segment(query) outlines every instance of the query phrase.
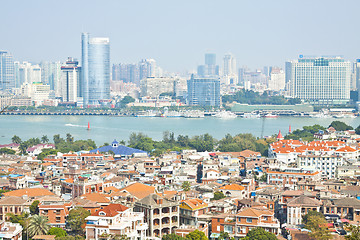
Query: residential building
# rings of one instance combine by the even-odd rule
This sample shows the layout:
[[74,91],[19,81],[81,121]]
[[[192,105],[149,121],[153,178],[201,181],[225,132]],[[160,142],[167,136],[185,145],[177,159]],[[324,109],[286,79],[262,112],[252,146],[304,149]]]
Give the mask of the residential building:
[[301,180],[315,181],[319,181],[321,178],[321,172],[317,171],[312,172],[308,170],[297,169],[295,168],[293,169],[289,168],[282,171],[278,170],[277,171],[273,170],[267,170],[267,183],[282,186],[286,188],[295,189],[297,185],[297,183]]
[[206,53],[205,56],[205,65],[199,65],[197,71],[197,75],[200,77],[210,77],[219,76],[219,67],[220,66],[216,65],[216,54],[210,53]]
[[60,96],[61,86],[61,79],[60,81],[61,75],[61,69],[62,63],[60,62],[51,62],[45,61],[40,63],[41,73],[41,82],[44,84],[49,85],[51,90],[55,91],[55,96]]
[[71,205],[70,203],[60,202],[49,202],[43,201],[45,202],[41,202],[38,206],[39,210],[39,215],[47,217],[49,221],[48,223],[53,227],[65,228],[66,222],[66,217],[68,216]]
[[188,98],[187,100],[189,105],[194,105],[214,107],[219,107],[221,99],[220,98],[220,82],[221,81],[216,78],[203,78],[195,77],[192,75],[191,79],[187,81],[188,89]]
[[220,191],[226,196],[231,197],[235,197],[238,199],[242,199],[246,197],[247,195],[247,191],[246,193],[245,187],[237,184],[230,184],[219,188],[219,192]]
[[285,73],[282,69],[278,68],[272,68],[270,75],[270,78],[268,83],[268,87],[270,90],[277,91],[281,91],[285,89]]
[[207,213],[209,209],[208,208],[208,204],[203,200],[196,198],[192,198],[194,199],[190,199],[181,201],[180,208],[180,224],[190,225],[195,226],[199,226],[200,224],[199,220],[199,216]]
[[134,212],[130,209],[120,204],[111,204],[99,210],[95,213],[86,218],[86,224],[85,228],[86,232],[86,239],[92,240],[96,240],[110,237],[111,236],[119,236],[124,235],[131,240],[146,239],[146,231],[148,228],[148,224],[144,222],[144,213],[140,212]]
[[6,222],[2,221],[1,223],[0,221],[0,235],[2,239],[11,240],[22,240],[22,233],[23,229],[20,223],[16,223]]
[[143,212],[145,217],[145,221],[148,225],[148,229],[146,233],[147,237],[160,237],[165,234],[175,233],[175,231],[179,226],[180,219],[179,210],[179,202],[167,199],[156,194],[151,194],[146,197],[136,202],[135,201],[134,210],[136,212]]
[[293,199],[287,203],[287,222],[288,226],[296,226],[301,224],[302,222],[302,217],[310,211],[315,211],[319,212],[320,210],[321,202],[318,200],[304,195]]
[[321,57],[317,58],[307,57],[300,55],[300,59],[291,61],[288,69],[290,77],[291,87],[291,97],[308,101],[314,104],[324,105],[333,104],[345,104],[349,102],[350,98],[351,67],[351,62],[347,61],[340,57]]
[[0,199],[0,221],[8,220],[9,216],[7,215],[10,213],[17,215],[19,215],[24,212],[29,212],[29,206],[31,205],[31,201],[27,201],[29,200],[22,198],[24,197],[12,196],[5,196]]
[[360,201],[359,199],[346,197],[347,198],[336,199],[332,199],[323,201],[323,205],[321,207],[322,213],[325,214],[334,214],[338,215],[341,219],[346,219],[351,221],[355,223],[360,222]]
[[77,102],[77,99],[80,95],[81,89],[78,89],[78,87],[81,87],[81,69],[78,65],[78,61],[73,59],[74,58],[68,58],[65,65],[61,67],[60,89],[60,96],[62,97],[62,101],[65,102]]
[[28,62],[17,63],[18,67],[18,73],[16,73],[19,79],[19,86],[23,85],[25,83],[30,84],[34,82],[40,83],[41,81],[41,67],[38,65],[34,65]]
[[84,107],[91,106],[98,106],[106,100],[110,99],[110,45],[109,38],[90,38],[89,33],[82,33],[82,83],[80,87],[82,90],[82,95],[83,99]]

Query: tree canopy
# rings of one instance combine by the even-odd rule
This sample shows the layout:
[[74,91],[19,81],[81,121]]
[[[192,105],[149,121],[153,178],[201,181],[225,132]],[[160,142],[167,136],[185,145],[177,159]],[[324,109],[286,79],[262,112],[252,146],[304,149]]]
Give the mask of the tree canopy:
[[340,131],[353,130],[353,127],[349,125],[346,124],[346,123],[339,121],[333,121],[329,126],[329,127],[333,127],[336,131]]
[[324,217],[325,216],[320,216],[319,214],[311,213],[307,218],[305,226],[305,228],[311,231],[309,234],[309,236],[315,239],[320,240],[328,240],[332,238],[332,237],[327,227],[327,223]]
[[38,201],[40,200],[36,200],[34,201],[33,201],[29,208],[31,215],[34,215],[39,214],[39,210],[38,206],[40,202]]
[[188,240],[208,240],[208,239],[204,233],[205,232],[200,231],[196,229],[196,230],[192,232],[187,235],[186,235],[185,239]]
[[81,235],[85,232],[84,231],[83,227],[85,223],[85,218],[89,216],[90,214],[88,211],[81,207],[76,207],[71,210],[70,211],[68,216],[67,221],[72,232],[77,234]]
[[246,236],[243,240],[277,240],[277,238],[275,234],[266,231],[262,228],[259,227],[249,231]]
[[53,227],[49,230],[48,234],[51,235],[55,235],[57,239],[59,237],[63,237],[67,236],[67,232],[61,228],[57,227]]

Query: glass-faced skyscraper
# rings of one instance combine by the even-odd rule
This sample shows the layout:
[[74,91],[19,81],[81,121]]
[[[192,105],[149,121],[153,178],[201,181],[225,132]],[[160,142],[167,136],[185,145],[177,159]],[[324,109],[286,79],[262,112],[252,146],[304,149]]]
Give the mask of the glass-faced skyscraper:
[[0,50],[0,90],[10,90],[15,87],[15,79],[14,62],[13,57],[9,52]]
[[216,107],[220,106],[220,81],[218,78],[212,77],[196,77],[192,76],[190,80],[187,81],[188,91],[188,101],[189,105],[210,106],[212,106]]
[[88,33],[82,33],[82,85],[80,86],[82,94],[83,99],[84,107],[91,106],[96,106],[100,105],[101,100],[105,100],[110,99],[110,45],[109,38],[90,38]]
[[325,105],[332,104],[345,104],[349,102],[350,98],[351,67],[351,63],[340,57],[323,57],[317,58],[300,56],[300,59],[289,62],[286,68],[287,74],[291,83],[291,96],[295,98],[299,98],[307,101],[313,104]]

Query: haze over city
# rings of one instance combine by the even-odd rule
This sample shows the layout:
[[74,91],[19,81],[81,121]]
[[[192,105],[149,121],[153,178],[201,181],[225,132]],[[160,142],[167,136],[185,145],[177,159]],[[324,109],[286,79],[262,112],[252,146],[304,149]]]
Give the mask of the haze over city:
[[111,62],[135,63],[144,58],[153,58],[165,71],[182,72],[189,70],[195,70],[197,65],[203,64],[203,53],[212,52],[217,54],[219,63],[224,54],[231,52],[237,59],[238,66],[246,65],[251,68],[259,68],[266,65],[283,66],[286,60],[297,58],[298,54],[311,55],[342,55],[346,59],[353,60],[358,57],[358,46],[360,35],[354,26],[358,19],[359,1],[312,1],[308,0],[284,1],[163,1],[65,1],[58,2],[47,1],[2,1],[0,20],[2,22],[0,44],[1,48],[10,51],[17,60],[36,62],[65,60],[69,55],[81,59],[80,32],[88,32],[97,37],[109,37],[111,42]]

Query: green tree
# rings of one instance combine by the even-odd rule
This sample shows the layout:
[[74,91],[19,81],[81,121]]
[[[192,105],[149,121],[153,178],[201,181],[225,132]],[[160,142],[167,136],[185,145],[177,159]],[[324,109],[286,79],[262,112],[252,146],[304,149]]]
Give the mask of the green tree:
[[355,133],[359,135],[360,135],[360,124],[356,129],[355,127]]
[[184,181],[181,186],[184,192],[185,190],[185,192],[189,191],[191,186],[190,182],[186,181]]
[[50,226],[48,222],[48,218],[46,216],[36,215],[35,215],[30,218],[30,219],[28,227],[28,233],[30,237],[33,237],[35,235],[43,235],[47,234],[50,228]]
[[214,197],[211,199],[215,200],[219,200],[222,199],[226,197],[221,191],[218,191],[214,193]]
[[58,151],[59,150],[51,149],[42,149],[42,152],[37,156],[38,160],[42,160],[46,157],[50,155],[56,155]]
[[48,135],[43,135],[41,138],[41,142],[44,143],[48,143],[49,141],[48,137],[46,136]]
[[129,96],[126,96],[120,101],[121,107],[126,107],[127,104],[133,102],[135,102],[135,99],[133,97]]
[[56,237],[56,240],[85,240],[85,239],[84,237],[79,235],[72,236],[66,235],[68,236]]
[[22,142],[21,138],[16,135],[15,134],[12,138],[12,143],[20,144]]
[[77,234],[82,235],[84,232],[83,226],[85,223],[85,218],[89,216],[90,214],[88,211],[83,208],[79,207],[73,208],[75,209],[70,210],[67,220],[71,229],[71,231]]
[[265,173],[267,172],[263,173],[261,177],[260,176],[260,181],[265,182],[267,182],[267,173]]
[[53,227],[49,230],[48,234],[51,235],[55,235],[57,239],[59,237],[63,237],[67,236],[67,232],[61,228],[57,227]]
[[73,143],[74,141],[74,137],[71,137],[73,136],[69,133],[67,133],[66,136],[66,142],[69,143]]
[[184,239],[189,240],[208,240],[208,239],[205,234],[205,233],[198,230],[196,230],[192,232],[185,236],[187,237]]
[[318,216],[322,218],[325,218],[323,214],[321,212],[315,211],[310,210],[309,212],[302,217],[302,222],[305,226],[307,224],[310,217],[314,216]]
[[346,229],[349,231],[349,235],[345,236],[345,239],[348,240],[359,240],[360,238],[360,226],[357,226],[351,225]]
[[163,235],[162,240],[184,240],[186,239],[182,237],[178,235],[177,235],[174,233],[170,234]]
[[40,214],[39,213],[39,208],[38,206],[40,202],[38,201],[40,200],[37,200],[33,201],[29,208],[31,216],[32,215]]
[[329,127],[333,127],[336,131],[341,131],[352,130],[353,128],[354,127],[350,126],[343,122],[339,121],[333,121],[329,126]]
[[277,238],[275,234],[266,231],[262,228],[259,227],[249,231],[246,236],[243,240],[277,240]]
[[309,234],[309,236],[317,240],[328,240],[332,238],[332,237],[327,227],[327,223],[324,217],[323,217],[319,215],[310,215],[307,219],[305,226],[305,228],[311,231]]
[[15,155],[16,152],[14,150],[7,148],[0,148],[0,154],[4,154]]

